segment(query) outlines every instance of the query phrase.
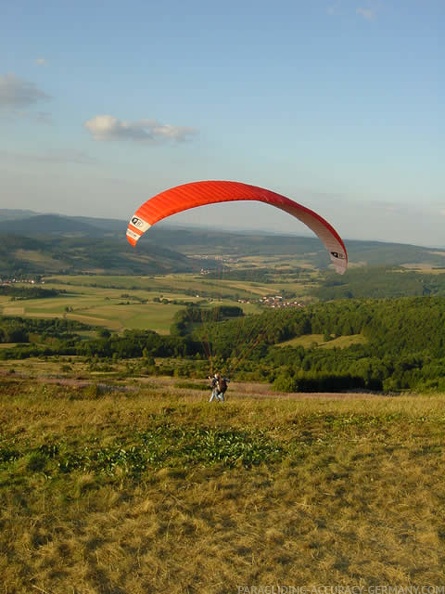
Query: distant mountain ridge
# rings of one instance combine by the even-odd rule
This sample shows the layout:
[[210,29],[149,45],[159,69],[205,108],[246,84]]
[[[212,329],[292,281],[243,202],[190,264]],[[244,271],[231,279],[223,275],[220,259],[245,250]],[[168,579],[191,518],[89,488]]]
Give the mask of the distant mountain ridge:
[[[324,246],[317,237],[270,234],[260,231],[223,231],[214,229],[170,227],[164,222],[157,224],[133,249],[127,242],[125,236],[127,221],[89,217],[70,216],[55,214],[41,214],[26,210],[0,209],[0,275],[10,274],[14,271],[31,274],[87,272],[102,272],[112,274],[146,274],[197,270],[200,262],[187,256],[200,254],[265,255],[301,255],[316,268],[325,269],[329,263]],[[351,266],[398,266],[411,265],[440,268],[445,267],[445,250],[405,244],[353,240],[345,242],[348,252]]]
[[13,220],[18,218],[22,218],[26,216],[34,216],[38,214],[34,211],[30,210],[14,209],[0,209],[0,221]]
[[53,214],[39,214],[28,211],[11,210],[11,211],[0,210],[0,278],[40,276],[51,274],[118,274],[122,275],[139,274],[160,274],[192,271],[199,268],[199,263],[165,246],[160,246],[149,243],[139,246],[137,251],[129,245],[125,237],[126,222],[110,219],[97,219],[85,217],[75,217]]
[[0,233],[6,232],[10,233],[38,235],[50,233],[64,234],[69,233],[82,233],[88,235],[92,235],[97,234],[100,230],[104,233],[122,232],[126,227],[125,222],[112,219],[98,219],[86,217],[78,217],[55,214],[39,214],[31,211],[7,210],[4,209],[0,211]]

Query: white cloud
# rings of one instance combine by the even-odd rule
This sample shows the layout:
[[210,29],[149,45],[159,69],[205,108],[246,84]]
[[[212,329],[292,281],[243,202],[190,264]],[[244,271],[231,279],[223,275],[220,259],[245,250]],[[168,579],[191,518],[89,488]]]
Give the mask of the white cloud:
[[366,20],[370,21],[375,19],[376,15],[376,11],[370,8],[360,7],[356,9],[356,13],[360,16]]
[[47,65],[47,63],[48,63],[46,59],[42,57],[39,57],[35,59],[35,64],[42,66]]
[[187,127],[174,126],[167,124],[161,124],[154,120],[138,120],[133,122],[122,120],[110,115],[98,115],[88,120],[84,124],[85,128],[89,131],[94,140],[103,141],[123,140],[156,142],[164,140],[183,141],[188,139],[196,133],[194,129]]
[[0,107],[11,109],[23,108],[31,106],[42,101],[50,100],[50,96],[38,88],[34,83],[21,79],[13,74],[0,75]]

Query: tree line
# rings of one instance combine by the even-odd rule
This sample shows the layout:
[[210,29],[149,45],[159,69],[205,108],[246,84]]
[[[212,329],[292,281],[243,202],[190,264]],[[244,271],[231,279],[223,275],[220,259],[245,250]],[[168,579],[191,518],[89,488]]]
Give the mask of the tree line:
[[[239,307],[202,308],[198,306],[190,306],[178,311],[168,337],[152,331],[125,330],[122,334],[64,319],[33,319],[4,316],[0,318],[0,342],[5,343],[0,353],[2,360],[33,356],[72,355],[104,360],[141,359],[149,361],[152,372],[157,373],[156,359],[189,362],[184,368],[189,375],[199,375],[210,358],[238,380],[268,381],[281,391],[334,391],[359,389],[383,392],[445,390],[445,299],[436,296],[390,299],[348,299],[317,303],[306,307],[268,311],[258,315],[244,315]],[[295,338],[316,334],[323,336],[327,345],[287,346],[282,345]],[[360,335],[361,340],[342,348],[328,344],[336,338]],[[9,348],[6,343],[16,343]]]

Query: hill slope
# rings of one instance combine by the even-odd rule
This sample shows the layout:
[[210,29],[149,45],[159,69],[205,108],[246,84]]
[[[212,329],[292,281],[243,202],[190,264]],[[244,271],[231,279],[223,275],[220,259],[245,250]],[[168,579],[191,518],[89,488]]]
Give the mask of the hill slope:
[[137,252],[121,237],[63,236],[32,237],[10,234],[0,234],[0,276],[4,278],[21,277],[50,274],[70,274],[93,273],[130,275],[131,274],[160,274],[191,271],[199,266],[196,262],[179,253],[164,247],[159,247],[154,244],[143,246]]
[[[189,257],[198,255],[263,256],[271,257],[292,256],[317,269],[328,269],[329,263],[325,249],[318,238],[271,234],[263,232],[223,232],[213,229],[171,227],[162,222],[155,226],[138,244],[136,249],[131,248],[125,239],[126,221],[85,217],[74,217],[50,214],[40,214],[24,211],[2,209],[0,213],[0,275],[37,274],[71,272],[106,272],[112,274],[146,274],[195,270],[200,267],[195,259]],[[445,250],[404,244],[364,241],[346,241],[351,267],[364,266],[411,266],[441,268],[445,266]]]

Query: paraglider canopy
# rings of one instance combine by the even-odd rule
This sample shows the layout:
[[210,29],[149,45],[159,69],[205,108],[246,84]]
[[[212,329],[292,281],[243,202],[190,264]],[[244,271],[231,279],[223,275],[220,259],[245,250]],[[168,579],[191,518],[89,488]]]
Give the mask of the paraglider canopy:
[[162,192],[149,199],[138,208],[131,218],[127,227],[126,236],[130,244],[134,246],[143,234],[153,225],[165,218],[189,209],[210,204],[235,201],[256,201],[268,204],[284,211],[298,219],[309,227],[319,238],[326,248],[336,271],[342,275],[347,268],[348,260],[346,248],[341,238],[332,226],[317,213],[298,203],[284,196],[267,189],[235,181],[224,181],[211,180],[193,182],[177,186]]

